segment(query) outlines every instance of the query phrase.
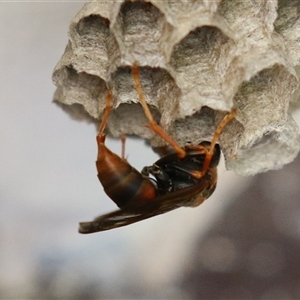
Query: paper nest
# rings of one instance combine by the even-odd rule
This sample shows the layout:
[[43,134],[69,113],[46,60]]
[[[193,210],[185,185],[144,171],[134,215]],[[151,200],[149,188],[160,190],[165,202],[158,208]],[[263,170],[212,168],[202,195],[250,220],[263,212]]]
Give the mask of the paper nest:
[[242,175],[250,175],[281,167],[295,158],[300,148],[300,141],[298,127],[290,113],[297,108],[300,98],[299,78],[300,72],[300,1],[231,1],[122,1],[102,0],[87,3],[72,21],[69,30],[69,42],[63,55],[54,70],[53,80],[57,88],[53,100],[62,105],[73,117],[89,119],[99,124],[104,109],[107,87],[112,91],[114,108],[108,121],[108,130],[111,135],[118,136],[122,133],[139,136],[148,139],[153,147],[165,145],[163,141],[146,127],[148,123],[140,106],[131,73],[131,67],[135,61],[140,67],[140,78],[145,97],[160,125],[182,146],[189,142],[196,144],[203,140],[210,140],[216,127],[226,112],[236,107],[238,116],[224,130],[219,141],[226,160],[226,167]]

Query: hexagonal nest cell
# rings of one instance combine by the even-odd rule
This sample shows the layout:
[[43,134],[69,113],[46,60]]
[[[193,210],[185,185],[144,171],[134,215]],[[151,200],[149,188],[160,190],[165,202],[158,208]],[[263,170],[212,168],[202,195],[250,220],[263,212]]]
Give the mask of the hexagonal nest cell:
[[118,136],[123,133],[147,138],[153,147],[162,146],[164,142],[144,126],[148,124],[139,101],[130,69],[135,62],[139,65],[140,80],[145,98],[159,124],[181,145],[191,142],[196,144],[203,140],[210,140],[215,129],[223,116],[234,107],[238,110],[236,119],[229,124],[221,135],[219,142],[224,154],[227,167],[242,175],[249,175],[281,167],[294,159],[300,148],[300,140],[298,127],[291,115],[292,110],[299,108],[300,90],[298,78],[300,74],[300,4],[298,0],[264,1],[222,0],[209,1],[95,1],[85,4],[71,23],[69,33],[70,38],[64,54],[54,70],[53,80],[57,88],[53,99],[75,118],[91,120],[98,124],[104,109],[107,89],[111,90],[113,97],[113,108],[107,128],[111,135]]

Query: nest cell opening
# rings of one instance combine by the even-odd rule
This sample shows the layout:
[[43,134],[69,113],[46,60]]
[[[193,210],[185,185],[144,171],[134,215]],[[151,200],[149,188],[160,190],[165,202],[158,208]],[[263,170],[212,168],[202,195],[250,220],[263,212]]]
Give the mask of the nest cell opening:
[[[161,114],[163,119],[171,118],[171,115],[175,115],[178,105],[178,100],[180,96],[180,91],[171,75],[166,70],[161,68],[143,67],[139,67],[139,75],[144,97],[147,103],[158,109]],[[119,67],[112,75],[110,84],[116,105],[117,106],[121,103],[133,102],[138,103],[139,99],[138,95],[136,91],[132,75],[132,69],[128,66],[123,67]],[[165,98],[167,94],[168,98]]]
[[100,78],[96,76],[82,72],[78,72],[71,66],[69,66],[65,68],[67,76],[65,82],[64,81],[64,86],[68,86],[72,88],[76,88],[83,93],[87,94],[87,96],[94,100],[98,99],[99,95],[103,92],[103,88],[105,87],[105,81]]
[[[108,125],[108,129],[111,135],[115,137],[119,137],[123,134],[129,135],[133,135],[149,139],[153,138],[155,134],[151,130],[147,128],[149,122],[145,115],[141,104],[137,103],[123,103],[111,112],[109,119]],[[155,107],[150,106],[149,108],[153,116],[157,123],[159,123],[161,117],[159,112]]]
[[[109,121],[109,129],[113,135],[118,135],[121,133],[134,134],[151,140],[152,145],[156,146],[160,146],[164,144],[161,139],[145,127],[149,122],[146,118],[144,112],[141,107],[139,97],[136,90],[132,74],[132,68],[128,66],[118,67],[112,75],[109,85],[113,96],[113,104],[114,110]],[[139,77],[144,97],[150,108],[156,121],[167,131],[176,117],[178,109],[178,100],[180,96],[180,91],[174,80],[165,69],[148,67],[139,67]]]
[[231,40],[221,30],[216,27],[210,26],[201,26],[192,31],[175,46],[172,53],[170,61],[170,67],[176,72],[176,81],[182,90],[184,95],[182,102],[187,103],[194,99],[195,104],[192,110],[187,109],[187,116],[199,110],[205,105],[215,109],[220,109],[224,108],[222,104],[224,101],[222,93],[222,87],[227,69],[230,63],[230,58],[228,54],[231,48]]
[[99,44],[99,40],[106,40],[109,34],[109,24],[110,24],[109,20],[98,15],[89,15],[89,16],[82,18],[76,25],[74,29],[75,31],[79,36],[80,43],[81,43],[83,47],[86,46],[91,47],[96,46]]
[[97,76],[92,75],[85,72],[77,72],[71,65],[65,67],[61,72],[63,76],[60,93],[64,95],[60,101],[65,104],[70,105],[75,104],[73,103],[81,104],[90,115],[95,118],[99,118],[99,113],[104,107],[98,105],[103,101],[98,102],[102,97],[104,100],[106,93],[106,85],[105,81]]
[[113,34],[110,30],[110,21],[106,18],[101,17],[100,15],[93,14],[81,19],[76,25],[76,26],[70,29],[70,35],[73,39],[72,47],[74,55],[78,57],[78,66],[77,70],[87,70],[91,73],[95,74],[106,80],[109,76],[107,75],[112,64],[120,58],[120,51],[116,40]]
[[[149,61],[153,60],[153,56],[156,56],[156,61],[161,61],[162,59],[160,51],[161,46],[160,45],[166,22],[165,18],[162,12],[156,7],[152,3],[140,1],[130,2],[127,1],[122,4],[114,27],[114,31],[119,38],[122,45],[121,47],[123,54],[123,58],[127,58],[132,57],[130,61]],[[147,47],[144,47],[146,43]]]
[[288,76],[291,76],[284,66],[283,66],[277,64],[272,67],[263,70],[251,78],[251,80],[247,82],[243,82],[234,98],[235,105],[238,109],[239,120],[244,125],[244,132],[241,138],[240,145],[249,147],[251,145],[258,142],[265,134],[269,134],[276,129],[277,126],[284,124],[287,120],[287,111],[288,111],[290,95],[292,92],[289,86]]
[[81,19],[76,25],[72,31],[71,35],[72,34],[77,45],[84,49],[95,48],[96,51],[102,53],[103,57],[107,56],[107,41],[110,34],[109,25],[109,20],[98,15],[91,15]]
[[175,137],[177,142],[182,146],[184,146],[189,143],[198,144],[203,141],[211,141],[216,128],[215,121],[215,111],[208,107],[204,106],[201,110],[197,112],[192,115],[185,118],[176,120],[172,125],[170,129],[170,134]]

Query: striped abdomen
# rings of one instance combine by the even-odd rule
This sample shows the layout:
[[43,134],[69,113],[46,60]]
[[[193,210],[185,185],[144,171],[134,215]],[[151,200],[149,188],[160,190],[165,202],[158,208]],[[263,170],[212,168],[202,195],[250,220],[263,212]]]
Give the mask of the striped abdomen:
[[156,196],[156,188],[151,182],[151,181],[145,178],[125,160],[109,150],[103,143],[98,143],[98,155],[96,163],[98,173],[98,177],[107,195],[120,207],[122,207],[132,201],[142,201],[151,199]]

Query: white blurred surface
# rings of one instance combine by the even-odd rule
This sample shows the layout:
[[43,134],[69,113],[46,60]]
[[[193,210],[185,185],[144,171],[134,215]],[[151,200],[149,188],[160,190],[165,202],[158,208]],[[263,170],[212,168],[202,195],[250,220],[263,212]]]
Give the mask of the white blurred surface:
[[[219,164],[219,185],[213,196],[197,209],[183,209],[120,229],[86,236],[77,233],[78,221],[88,221],[105,212],[115,209],[114,205],[103,192],[97,178],[94,161],[96,156],[95,127],[82,122],[75,122],[51,102],[55,88],[51,80],[52,70],[62,54],[67,43],[67,31],[70,20],[82,6],[84,2],[14,2],[0,2],[0,64],[1,68],[0,79],[0,167],[0,298],[40,298],[47,293],[53,297],[82,298],[92,295],[96,298],[125,298],[127,289],[139,287],[143,295],[154,298],[181,297],[176,281],[181,275],[180,271],[188,261],[190,251],[195,241],[217,220],[223,209],[229,203],[232,196],[244,187],[248,180],[224,171],[224,161]],[[128,139],[126,146],[129,162],[139,170],[144,166],[152,164],[158,157],[140,140]],[[115,153],[120,153],[121,143],[116,140],[108,140],[108,145]]]

